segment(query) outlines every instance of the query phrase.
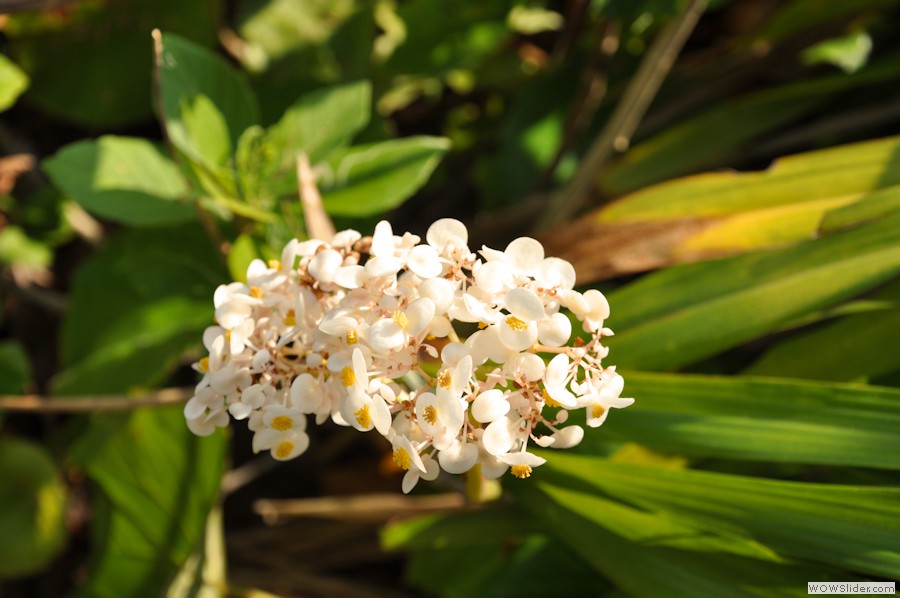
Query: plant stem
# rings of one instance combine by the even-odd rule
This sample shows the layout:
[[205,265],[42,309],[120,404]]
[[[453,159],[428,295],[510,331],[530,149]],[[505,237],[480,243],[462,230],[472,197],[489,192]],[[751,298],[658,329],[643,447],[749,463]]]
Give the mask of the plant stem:
[[51,413],[109,411],[126,411],[146,407],[162,407],[184,403],[193,395],[193,387],[183,387],[181,388],[168,388],[140,395],[133,396],[124,394],[114,395],[54,396],[32,395],[8,395],[0,396],[0,410]]
[[586,204],[600,168],[617,152],[624,152],[630,144],[632,136],[664,80],[670,71],[678,54],[692,31],[707,4],[707,0],[689,0],[680,15],[659,34],[650,47],[636,73],[629,83],[608,122],[590,148],[570,182],[558,192],[550,196],[542,215],[537,221],[540,229],[545,230],[568,221]]

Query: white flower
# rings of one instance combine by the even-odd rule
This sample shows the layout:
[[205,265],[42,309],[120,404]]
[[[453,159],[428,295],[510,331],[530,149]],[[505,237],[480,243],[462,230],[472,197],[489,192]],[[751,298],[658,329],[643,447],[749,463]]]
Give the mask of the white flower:
[[522,479],[530,477],[534,467],[539,466],[547,462],[544,458],[523,451],[521,452],[511,453],[498,457],[501,461],[510,466],[511,472],[514,476]]
[[620,375],[613,373],[604,373],[604,377],[586,380],[582,386],[583,400],[586,410],[588,427],[598,427],[604,423],[608,415],[610,408],[624,408],[634,403],[634,398],[619,398],[624,386],[624,379]]
[[[247,282],[219,286],[213,296],[217,324],[202,334],[208,355],[193,365],[203,376],[183,410],[189,429],[205,436],[233,420],[245,421],[253,436],[253,451],[270,451],[274,459],[292,459],[307,450],[306,415],[364,431],[376,430],[391,443],[394,462],[405,471],[401,489],[409,493],[420,479],[434,480],[441,469],[456,475],[479,465],[482,476],[496,478],[511,470],[516,477],[527,478],[544,460],[528,452],[529,444],[560,449],[578,445],[585,428],[565,424],[572,409],[586,408],[588,427],[603,424],[609,409],[629,406],[633,400],[620,398],[624,383],[614,368],[601,365],[609,350],[600,342],[613,332],[604,326],[610,306],[600,291],[575,292],[575,270],[568,261],[546,256],[540,242],[529,238],[514,239],[502,252],[484,246],[477,255],[469,251],[467,228],[455,219],[442,219],[430,226],[424,240],[407,232],[396,236],[389,222],[380,221],[369,239],[352,230],[337,232],[331,240],[289,241],[282,250],[280,260],[254,260],[247,269]],[[590,336],[569,347],[574,316]],[[546,353],[556,354],[545,366]]]
[[384,318],[374,323],[368,330],[366,338],[370,345],[377,350],[387,351],[400,348],[424,332],[434,317],[434,304],[429,298],[420,298],[411,303],[406,309],[397,309],[392,312],[390,317]]

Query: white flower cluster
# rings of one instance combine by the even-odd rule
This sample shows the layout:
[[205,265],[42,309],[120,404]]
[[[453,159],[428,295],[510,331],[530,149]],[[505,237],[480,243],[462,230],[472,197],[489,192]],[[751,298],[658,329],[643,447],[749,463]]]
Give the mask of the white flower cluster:
[[[634,399],[620,398],[624,378],[600,362],[607,352],[600,339],[613,333],[603,325],[610,308],[600,291],[576,292],[574,267],[563,259],[545,258],[542,245],[532,238],[516,238],[503,252],[485,247],[477,255],[468,249],[468,231],[460,221],[442,218],[428,229],[425,244],[415,234],[394,235],[389,223],[381,221],[370,238],[351,230],[338,232],[330,242],[293,240],[285,247],[280,261],[255,261],[248,267],[247,282],[219,286],[214,297],[216,325],[205,330],[203,341],[210,354],[193,366],[204,375],[184,411],[190,430],[204,436],[234,420],[247,420],[256,452],[267,450],[280,461],[296,457],[307,449],[306,416],[384,435],[392,445],[394,463],[407,471],[401,487],[408,493],[420,479],[434,480],[442,469],[456,475],[479,465],[484,476],[495,479],[508,471],[523,479],[546,460],[527,451],[530,439],[540,447],[567,448],[579,444],[585,431],[578,425],[563,426],[571,410],[585,409],[587,426],[601,426],[611,408],[628,407]],[[567,308],[583,325],[591,340],[576,339],[569,347],[573,324],[560,308]],[[469,332],[464,342],[456,334]]]

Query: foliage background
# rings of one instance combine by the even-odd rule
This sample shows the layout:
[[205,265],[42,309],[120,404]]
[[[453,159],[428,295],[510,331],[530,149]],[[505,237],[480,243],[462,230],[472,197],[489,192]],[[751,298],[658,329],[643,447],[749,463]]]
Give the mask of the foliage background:
[[[804,595],[807,581],[900,578],[900,349],[900,132],[898,14],[894,1],[692,1],[248,0],[85,0],[48,2],[16,0],[0,8],[0,169],[0,393],[0,591],[9,596],[518,595]],[[315,430],[311,452],[287,465],[252,456],[245,433],[196,439],[185,428],[181,412],[203,328],[212,322],[212,291],[304,229],[293,162],[299,151],[309,154],[327,209],[338,225],[367,230],[381,217],[419,234],[437,217],[454,216],[469,223],[475,247],[530,233],[577,266],[580,285],[600,287],[613,305],[611,355],[637,401],[567,454],[557,453],[526,482],[505,482],[500,500],[468,505],[459,481],[446,479],[411,499],[380,495],[400,488],[383,442],[330,427]]]

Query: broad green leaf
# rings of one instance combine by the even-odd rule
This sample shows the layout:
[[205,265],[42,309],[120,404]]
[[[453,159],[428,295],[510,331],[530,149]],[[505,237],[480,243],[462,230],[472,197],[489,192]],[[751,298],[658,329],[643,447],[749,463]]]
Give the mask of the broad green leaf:
[[225,435],[220,432],[208,438],[195,437],[185,426],[181,406],[167,408],[145,409],[126,414],[95,414],[72,448],[73,456],[99,488],[105,499],[105,508],[95,530],[97,554],[87,584],[80,589],[76,596],[109,597],[147,595],[161,595],[193,551],[202,541],[208,513],[216,498],[225,461]]
[[[803,382],[790,380],[641,373],[633,372],[626,376],[626,395],[636,397],[635,405],[612,415],[616,418],[605,431],[610,438],[631,440],[655,449],[679,454],[776,462],[900,469],[900,397],[900,391],[881,387]],[[583,446],[587,451],[603,436],[587,434]]]
[[334,150],[345,145],[369,122],[371,106],[371,84],[362,81],[322,89],[304,96],[288,109],[279,121],[264,131],[257,127],[249,128],[239,140],[237,156],[238,168],[247,194],[253,198],[269,200],[289,195],[293,200],[297,195],[297,155],[302,152],[306,153],[311,165],[315,166]]
[[19,342],[11,340],[0,341],[0,394],[19,394],[23,393],[31,375],[31,369],[27,355]]
[[101,392],[125,392],[132,388],[160,383],[176,364],[186,349],[197,346],[203,329],[212,323],[213,313],[211,298],[215,287],[226,279],[221,262],[211,243],[197,227],[183,227],[163,230],[138,230],[121,233],[79,270],[73,285],[71,307],[63,326],[61,348],[64,368],[53,386],[57,392],[74,393]]
[[[553,476],[556,483],[539,480],[536,476],[548,477],[541,471],[525,483],[512,485],[510,489],[524,507],[593,568],[611,580],[629,595],[642,597],[671,596],[741,596],[806,595],[805,581],[812,579],[835,579],[824,568],[793,564],[749,539],[743,539],[688,525],[680,519],[657,512],[647,511],[605,498],[579,480]],[[844,574],[844,579],[854,577]]]
[[[232,154],[243,131],[258,122],[258,109],[245,77],[212,52],[177,35],[164,32],[157,37],[157,65],[162,116],[170,140],[180,150],[192,159],[208,167],[225,166],[223,159]],[[215,128],[212,132],[203,131],[203,123],[213,123]],[[214,113],[209,106],[216,108]]]
[[327,162],[330,167],[319,183],[325,207],[330,214],[341,216],[364,216],[382,213],[399,205],[423,185],[436,167],[443,154],[450,148],[446,139],[433,137],[417,136],[350,148],[342,151],[334,152]]
[[105,136],[96,140],[80,141],[66,146],[55,155],[44,160],[42,165],[57,187],[73,198],[87,210],[99,216],[134,226],[160,226],[192,221],[196,218],[193,207],[187,197],[187,188],[179,169],[166,155],[162,148],[144,139],[112,136]]
[[0,53],[0,111],[5,110],[13,105],[17,99],[25,90],[28,86],[29,82],[28,76],[14,63],[5,56]]
[[831,64],[848,73],[856,72],[866,64],[872,49],[872,38],[864,31],[860,31],[820,42],[804,50],[802,54],[803,60],[808,64],[824,63]]
[[65,524],[66,508],[66,489],[51,458],[43,448],[27,442],[3,437],[0,441],[0,478],[3,482],[0,486],[0,536],[3,540],[0,544],[0,578],[25,576],[36,572],[48,565],[63,547],[67,536]]
[[279,170],[294,171],[296,154],[302,151],[308,155],[311,164],[315,165],[327,156],[331,151],[347,144],[353,137],[369,123],[371,104],[371,84],[365,80],[322,89],[304,96],[286,111],[283,117],[267,131],[268,141],[276,146],[283,157]]
[[767,351],[755,362],[744,371],[748,374],[788,376],[802,378],[852,381],[875,378],[900,370],[900,352],[895,350],[900,333],[900,282],[895,282],[876,294],[871,299],[889,302],[890,309],[852,314],[818,328],[800,333],[784,340]]
[[900,214],[865,226],[784,250],[763,252],[710,262],[675,267],[652,274],[611,294],[612,315],[609,323],[619,333],[609,340],[614,362],[626,369],[670,369],[687,365],[775,330],[787,322],[851,297],[891,278],[900,272]]
[[[666,129],[661,133],[633,147],[617,162],[599,176],[598,181],[606,195],[616,197],[670,178],[728,164],[728,157],[756,138],[813,111],[836,94],[847,90],[892,80],[898,76],[898,62],[893,58],[851,75],[837,75],[811,81],[805,81],[716,104],[706,112]],[[829,177],[823,176],[818,188],[828,189],[826,181]],[[728,210],[731,204],[723,198],[723,209]],[[821,172],[828,173],[823,162]],[[838,195],[838,190],[828,196]]]
[[194,2],[179,0],[129,0],[125,2],[81,2],[70,5],[62,12],[51,10],[22,12],[10,15],[4,26],[4,33],[9,39],[10,52],[31,78],[31,84],[25,100],[38,105],[42,112],[93,130],[105,130],[152,121],[151,90],[152,48],[149,33],[155,27],[163,27],[206,46],[214,45],[223,2],[219,0],[201,0]]
[[697,526],[714,533],[742,536],[770,547],[781,555],[868,575],[896,578],[900,572],[900,554],[896,541],[900,530],[900,489],[862,486],[846,486],[773,480],[691,470],[665,469],[610,462],[604,459],[554,453],[546,467],[579,483],[642,508],[667,514],[688,525]]

